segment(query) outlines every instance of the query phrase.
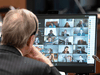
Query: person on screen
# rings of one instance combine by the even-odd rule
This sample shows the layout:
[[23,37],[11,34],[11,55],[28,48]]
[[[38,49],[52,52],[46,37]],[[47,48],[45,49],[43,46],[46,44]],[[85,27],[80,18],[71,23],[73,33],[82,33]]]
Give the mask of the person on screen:
[[61,53],[67,54],[65,53],[69,53],[68,49],[69,47],[67,45],[64,49],[65,50]]
[[81,48],[76,52],[82,54],[82,49]]
[[26,9],[17,9],[13,10],[10,10],[5,16],[3,20],[2,31],[1,30],[2,34],[2,41],[1,39],[2,44],[0,46],[0,75],[61,75],[57,69],[58,68],[54,67],[50,60],[46,57],[34,46],[33,47],[34,40],[35,42],[35,37],[38,30],[38,19],[35,14],[30,11]]
[[50,37],[48,37],[48,42],[52,42],[52,38]]
[[83,47],[81,48],[82,52],[83,53],[87,53],[85,51],[85,47]]
[[52,30],[50,30],[50,34],[49,32],[48,36],[56,36],[54,35]]
[[83,29],[80,29],[78,34],[76,35],[79,36],[85,36],[85,33],[83,33]]
[[83,20],[80,20],[76,27],[86,27],[86,24],[81,21]]
[[65,37],[70,35],[68,33],[67,35],[67,30],[64,30],[64,32],[62,32],[62,36],[64,36]]
[[51,62],[54,62],[54,56],[53,51],[50,47],[49,49],[49,54],[51,55],[47,58],[49,58]]
[[87,45],[87,42],[84,40],[78,40],[77,44],[80,45]]
[[46,42],[45,40],[45,44],[53,45],[51,44],[53,44],[52,39],[53,38],[49,37],[48,37]]
[[83,62],[83,58],[80,54],[79,58],[79,62]]
[[67,62],[67,55],[65,53],[62,57],[62,62]]
[[81,54],[82,53],[83,54],[87,54],[85,51],[85,47],[83,47],[77,52]]
[[67,21],[64,27],[70,27],[69,23]]
[[35,41],[35,45],[38,45],[40,41],[39,40],[38,36],[36,36]]
[[72,56],[68,55],[67,58],[67,62],[71,62],[72,60]]
[[52,22],[49,24],[49,28],[56,28],[55,24]]
[[65,45],[68,45],[69,40],[67,39],[69,38],[65,38]]

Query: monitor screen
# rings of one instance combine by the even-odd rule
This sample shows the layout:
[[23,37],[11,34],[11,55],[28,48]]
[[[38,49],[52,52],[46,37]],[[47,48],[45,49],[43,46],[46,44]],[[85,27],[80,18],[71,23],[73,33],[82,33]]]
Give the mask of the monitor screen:
[[34,45],[35,46],[39,49],[41,53],[47,57],[54,65],[55,66],[61,71],[75,73],[90,73],[95,72],[95,62],[93,58],[91,56],[96,54],[96,43],[97,37],[96,39],[97,27],[97,16],[92,14],[76,15],[53,15],[47,14],[49,15],[37,15],[37,16],[39,20],[39,28],[38,33],[35,40]]

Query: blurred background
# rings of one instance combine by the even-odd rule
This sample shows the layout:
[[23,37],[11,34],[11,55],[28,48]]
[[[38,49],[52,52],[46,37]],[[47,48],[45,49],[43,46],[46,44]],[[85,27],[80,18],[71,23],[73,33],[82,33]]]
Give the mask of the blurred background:
[[58,11],[58,14],[69,14],[84,13],[98,13],[100,11],[99,6],[100,8],[100,0],[28,0],[26,1],[27,7],[26,5],[27,9],[28,9],[32,11],[34,11],[35,14],[47,14],[49,10],[50,11]]
[[[5,13],[11,9],[18,8],[25,8],[35,13],[36,14],[99,14],[100,12],[100,0],[0,0],[0,13],[3,18],[5,14]],[[100,18],[100,15],[98,15],[98,18]],[[99,21],[98,19],[98,23],[100,23]],[[14,7],[11,7],[12,6]]]
[[2,10],[2,11],[0,10],[0,13],[1,12],[5,12],[8,11],[9,6],[14,6],[16,8],[26,8],[30,10],[36,14],[47,14],[49,10],[50,11],[58,11],[58,14],[69,14],[84,13],[88,13],[86,14],[90,13],[94,14],[92,13],[99,13],[100,11],[100,0],[0,0],[0,9],[3,9]]
[[[31,11],[36,14],[97,14],[98,16],[98,26],[97,35],[98,33],[97,39],[98,43],[97,41],[97,55],[100,59],[100,38],[99,40],[100,36],[100,22],[99,18],[100,20],[100,14],[99,16],[100,12],[100,0],[0,0],[0,30],[1,28],[2,23],[3,19],[3,18],[7,12],[11,9],[14,10],[12,9],[21,8],[25,8]],[[96,73],[100,73],[100,63],[98,62],[96,62]]]

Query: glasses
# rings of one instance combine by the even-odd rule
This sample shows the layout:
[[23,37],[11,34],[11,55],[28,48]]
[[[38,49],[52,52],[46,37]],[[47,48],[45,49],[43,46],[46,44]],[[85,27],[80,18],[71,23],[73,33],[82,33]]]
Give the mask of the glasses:
[[31,34],[31,36],[36,34],[37,30],[37,23],[35,18],[34,18],[36,26],[36,27],[35,31]]

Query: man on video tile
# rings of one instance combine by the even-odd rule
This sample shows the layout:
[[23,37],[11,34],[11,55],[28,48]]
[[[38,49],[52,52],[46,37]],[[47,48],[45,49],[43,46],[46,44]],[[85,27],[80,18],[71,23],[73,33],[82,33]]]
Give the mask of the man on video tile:
[[56,36],[54,35],[52,30],[50,30],[50,34],[49,32],[48,36]]
[[78,45],[87,45],[86,41],[82,40],[78,40]]
[[65,37],[70,35],[68,33],[67,35],[67,30],[64,30],[64,32],[62,32],[62,36],[64,36]]
[[85,52],[85,48],[84,47],[80,48],[78,51],[77,49],[77,53],[84,54],[88,54]]
[[78,34],[76,35],[79,36],[85,36],[85,33],[83,33],[83,29],[80,29]]
[[76,27],[86,27],[86,24],[81,21],[83,20],[80,20]]

